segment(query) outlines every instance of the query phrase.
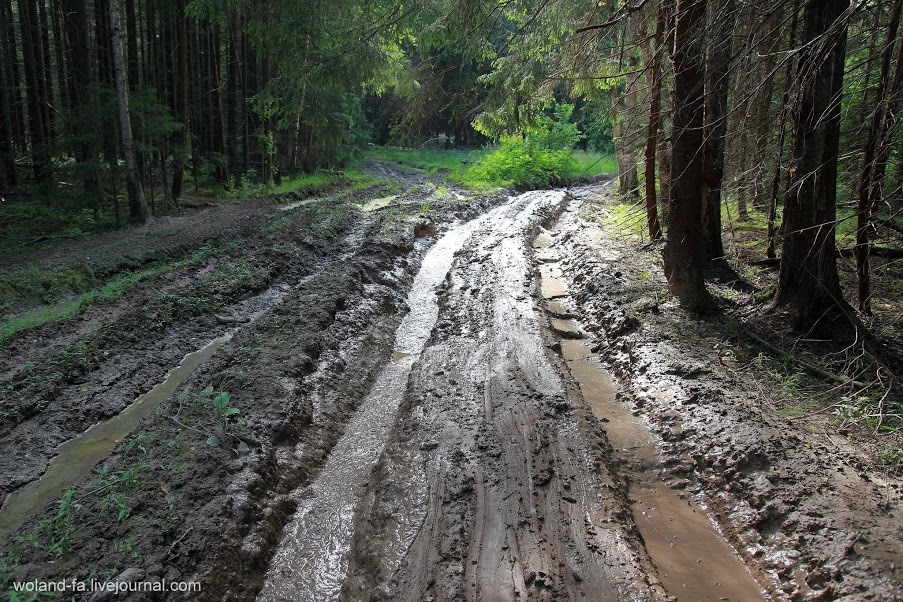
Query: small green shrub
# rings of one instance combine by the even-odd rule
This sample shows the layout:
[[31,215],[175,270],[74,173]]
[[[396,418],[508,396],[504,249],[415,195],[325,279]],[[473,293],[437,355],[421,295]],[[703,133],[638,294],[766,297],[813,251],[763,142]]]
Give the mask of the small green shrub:
[[470,172],[474,179],[505,185],[539,187],[563,182],[568,174],[576,170],[577,166],[570,150],[580,137],[577,125],[569,122],[574,105],[561,104],[553,106],[552,115],[540,115],[531,126],[527,128],[523,136],[510,136],[502,138],[499,148],[471,167]]

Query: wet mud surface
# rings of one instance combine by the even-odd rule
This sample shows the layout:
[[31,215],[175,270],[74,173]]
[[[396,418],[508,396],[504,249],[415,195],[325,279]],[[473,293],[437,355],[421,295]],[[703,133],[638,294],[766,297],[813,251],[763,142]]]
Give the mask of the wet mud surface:
[[[201,600],[743,600],[892,599],[900,593],[900,487],[787,425],[745,393],[751,389],[707,355],[706,325],[685,319],[655,301],[656,278],[638,278],[629,249],[580,215],[587,206],[605,201],[606,185],[485,198],[435,197],[435,184],[387,166],[372,166],[381,176],[397,178],[399,191],[372,190],[347,199],[327,194],[280,207],[260,206],[242,244],[170,273],[111,302],[91,307],[75,321],[25,334],[1,348],[0,483],[0,585],[5,594],[13,581],[67,578],[131,581],[201,581]],[[219,417],[211,398],[228,391],[232,416]],[[125,599],[181,599],[175,594],[133,594]]]

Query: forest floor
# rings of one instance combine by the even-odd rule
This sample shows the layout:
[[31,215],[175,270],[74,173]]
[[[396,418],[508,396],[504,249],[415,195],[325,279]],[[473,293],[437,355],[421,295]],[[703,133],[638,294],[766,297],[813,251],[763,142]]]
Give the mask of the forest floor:
[[[903,596],[903,491],[898,462],[877,460],[896,440],[869,436],[870,422],[832,413],[854,387],[823,386],[818,396],[794,376],[800,368],[756,339],[781,345],[770,319],[751,309],[761,282],[720,276],[713,286],[724,312],[690,317],[668,298],[657,247],[620,235],[610,226],[617,202],[606,181],[559,190],[475,195],[430,175],[373,162],[365,165],[373,179],[240,203],[218,202],[150,225],[72,241],[42,241],[0,253],[4,275],[0,362],[0,591],[13,600],[44,599],[40,594],[14,591],[27,582],[112,581],[121,584],[198,582],[201,591],[123,594],[121,599],[292,600],[615,600],[896,599]],[[118,599],[111,593],[68,590],[60,599]],[[828,348],[806,347],[804,359]]]

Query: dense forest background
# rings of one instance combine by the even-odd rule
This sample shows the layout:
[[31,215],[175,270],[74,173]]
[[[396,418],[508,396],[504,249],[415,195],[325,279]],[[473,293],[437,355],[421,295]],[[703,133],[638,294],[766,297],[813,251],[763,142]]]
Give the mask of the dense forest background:
[[837,278],[836,256],[856,256],[859,311],[871,311],[870,256],[898,257],[899,252],[880,240],[899,238],[903,161],[903,136],[896,127],[903,77],[899,0],[786,0],[779,2],[724,0],[601,2],[451,0],[434,2],[247,0],[6,0],[0,2],[0,183],[8,216],[35,222],[53,215],[81,230],[176,211],[186,189],[239,189],[301,173],[345,167],[367,144],[462,147],[496,144],[494,156],[480,165],[484,178],[535,186],[560,181],[567,150],[575,146],[612,152],[617,158],[620,192],[644,204],[649,237],[668,236],[664,263],[673,293],[687,305],[708,305],[702,273],[707,264],[724,256],[723,222],[766,221],[767,262],[781,263],[776,302],[792,308],[796,325],[806,329],[828,314],[849,314]]

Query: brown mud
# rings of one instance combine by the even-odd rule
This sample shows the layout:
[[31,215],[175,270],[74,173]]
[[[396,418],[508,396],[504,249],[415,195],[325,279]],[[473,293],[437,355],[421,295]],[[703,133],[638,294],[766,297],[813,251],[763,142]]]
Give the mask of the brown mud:
[[[242,242],[88,309],[75,320],[23,334],[0,348],[0,465],[4,538],[0,548],[0,594],[17,581],[67,578],[130,581],[200,581],[203,590],[186,598],[208,600],[743,600],[892,599],[900,593],[900,488],[836,449],[829,449],[756,402],[748,386],[709,356],[708,325],[655,300],[659,273],[643,281],[630,248],[582,217],[581,210],[606,201],[605,185],[478,199],[432,195],[434,183],[375,164],[374,173],[397,180],[400,191],[376,189],[348,196],[327,193],[279,207],[261,201],[252,214],[210,219],[223,232],[242,231]],[[223,390],[239,413],[221,421],[210,398]],[[32,258],[49,266],[66,262],[43,247]],[[184,599],[172,594],[134,594],[123,599]],[[223,244],[217,236],[176,245]],[[32,509],[19,502],[43,487]],[[110,431],[97,446],[91,432]]]

